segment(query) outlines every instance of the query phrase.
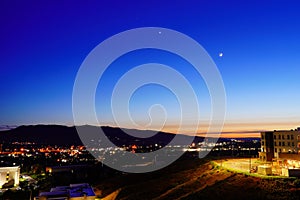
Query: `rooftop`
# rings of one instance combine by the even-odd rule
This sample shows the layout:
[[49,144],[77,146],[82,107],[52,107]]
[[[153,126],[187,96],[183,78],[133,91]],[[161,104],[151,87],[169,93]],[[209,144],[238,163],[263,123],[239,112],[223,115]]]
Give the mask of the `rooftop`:
[[[48,199],[56,197],[54,198],[56,199],[61,197],[63,199],[70,197],[69,198],[79,197],[90,196],[95,196],[95,194],[92,188],[89,184],[85,183],[80,183],[82,184],[70,184],[70,186],[58,186],[54,188],[51,188],[50,192],[41,192],[39,195],[39,197],[47,197]],[[37,197],[36,199],[38,199]]]

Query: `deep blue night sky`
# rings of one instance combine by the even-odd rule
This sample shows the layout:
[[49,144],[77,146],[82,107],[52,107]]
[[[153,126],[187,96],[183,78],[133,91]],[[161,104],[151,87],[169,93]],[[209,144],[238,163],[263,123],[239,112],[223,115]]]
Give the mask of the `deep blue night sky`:
[[[52,123],[72,125],[72,90],[77,71],[85,57],[94,47],[107,38],[122,31],[134,28],[152,26],[163,27],[179,31],[193,38],[203,46],[214,60],[222,75],[227,94],[227,130],[249,130],[269,128],[293,128],[296,124],[300,125],[300,95],[299,91],[300,81],[299,77],[300,71],[300,3],[294,1],[161,1],[85,1],[19,1],[4,0],[0,2],[0,42],[1,46],[0,67],[0,89],[1,93],[0,104],[0,125],[10,125]],[[146,100],[137,95],[137,105]],[[110,124],[109,117],[104,117],[104,123]],[[221,52],[225,53],[222,59],[217,55]],[[147,61],[147,52],[143,53]],[[142,52],[138,59],[144,56]],[[166,98],[170,97],[165,93]]]

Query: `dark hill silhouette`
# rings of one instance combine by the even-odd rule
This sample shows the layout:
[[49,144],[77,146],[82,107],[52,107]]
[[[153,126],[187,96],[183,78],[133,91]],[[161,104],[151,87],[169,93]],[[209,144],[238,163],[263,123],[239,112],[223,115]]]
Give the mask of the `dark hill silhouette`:
[[[18,127],[14,129],[4,131],[0,131],[0,142],[33,142],[38,144],[61,145],[81,145],[82,143],[75,127],[74,126],[70,127],[59,125],[24,125]],[[135,144],[140,145],[145,145],[157,143],[162,145],[166,145],[174,138],[175,134],[163,132],[159,132],[155,135],[155,131],[145,130],[127,129],[123,129],[132,134],[130,135],[126,134],[122,129],[104,126],[102,129],[111,142],[115,143],[118,146]],[[88,138],[88,141],[95,140],[100,127],[85,125],[87,126],[79,126],[80,130],[84,133],[86,138]],[[185,144],[185,141],[190,139],[191,136],[184,135],[180,135],[180,143]],[[203,137],[195,137],[195,142],[199,142],[203,141]],[[143,136],[141,137],[135,137],[133,136]],[[148,134],[152,137],[147,137]]]
[[66,144],[81,144],[80,138],[79,137],[76,131],[75,127],[71,127],[56,125],[29,125],[27,126],[23,125],[11,130],[1,131],[0,134],[0,141],[9,142],[33,142],[41,144],[59,144],[57,145]]

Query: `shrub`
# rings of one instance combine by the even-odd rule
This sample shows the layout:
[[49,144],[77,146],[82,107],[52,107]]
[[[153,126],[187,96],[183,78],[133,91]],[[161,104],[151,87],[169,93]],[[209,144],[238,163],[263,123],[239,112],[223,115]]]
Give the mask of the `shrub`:
[[298,177],[296,180],[295,179],[293,183],[295,187],[299,188],[300,186],[300,179]]

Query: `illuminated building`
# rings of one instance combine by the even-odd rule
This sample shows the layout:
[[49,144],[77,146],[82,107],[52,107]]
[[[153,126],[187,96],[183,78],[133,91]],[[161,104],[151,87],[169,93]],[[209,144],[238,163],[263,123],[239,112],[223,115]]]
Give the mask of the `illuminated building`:
[[277,130],[272,131],[262,132],[261,135],[261,151],[259,154],[260,159],[263,161],[272,161],[272,159],[277,158],[288,158],[290,157],[297,160],[300,160],[300,128],[298,128],[294,130],[283,130],[275,131]]
[[20,168],[21,167],[15,166],[13,167],[0,167],[0,188],[2,188],[4,184],[9,183],[11,181],[13,181],[13,186],[15,186],[19,185]]

